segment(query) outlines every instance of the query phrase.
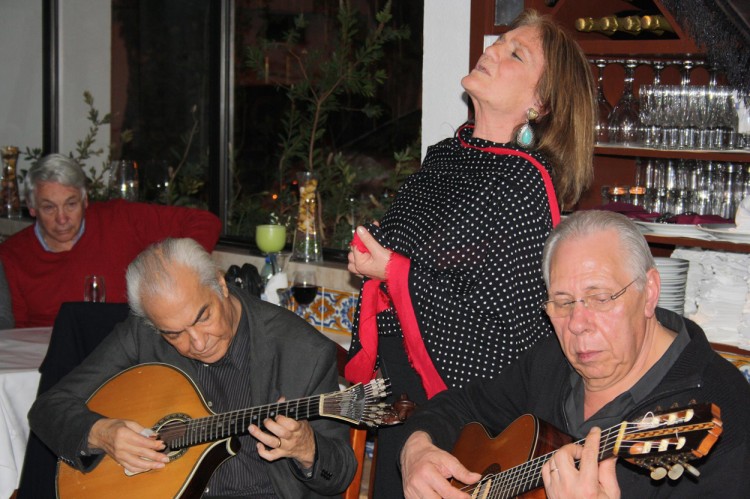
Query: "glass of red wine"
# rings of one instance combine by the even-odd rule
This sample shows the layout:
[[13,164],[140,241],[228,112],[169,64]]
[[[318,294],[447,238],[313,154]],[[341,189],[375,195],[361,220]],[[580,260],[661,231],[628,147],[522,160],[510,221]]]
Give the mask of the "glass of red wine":
[[307,306],[313,302],[317,295],[318,288],[315,270],[296,270],[292,277],[292,294],[296,302],[303,306]]

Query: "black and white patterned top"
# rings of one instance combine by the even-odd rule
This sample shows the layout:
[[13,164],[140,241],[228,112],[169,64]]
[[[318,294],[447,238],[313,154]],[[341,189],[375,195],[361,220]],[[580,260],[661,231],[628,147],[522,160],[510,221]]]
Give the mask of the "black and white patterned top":
[[[382,244],[410,259],[409,291],[425,346],[445,383],[450,387],[462,386],[474,379],[493,377],[552,329],[540,306],[546,295],[541,270],[542,247],[552,227],[550,208],[542,176],[534,165],[522,157],[496,154],[467,147],[455,136],[430,147],[421,169],[406,180],[381,222]],[[465,143],[481,148],[496,147],[518,150],[532,155],[550,172],[551,168],[540,154],[509,144],[498,144],[471,137],[473,127],[464,127],[458,131]],[[377,316],[378,335],[403,335],[392,307]],[[358,333],[359,306],[355,315],[351,353],[359,350]]]

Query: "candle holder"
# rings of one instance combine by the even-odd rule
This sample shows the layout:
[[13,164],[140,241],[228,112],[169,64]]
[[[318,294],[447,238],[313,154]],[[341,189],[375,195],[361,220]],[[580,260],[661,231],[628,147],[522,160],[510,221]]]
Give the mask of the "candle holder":
[[5,146],[1,148],[2,154],[3,167],[1,174],[2,175],[0,183],[2,188],[0,195],[1,200],[0,209],[0,217],[11,218],[21,218],[21,208],[20,197],[16,174],[16,168],[19,151],[17,147],[13,146]]

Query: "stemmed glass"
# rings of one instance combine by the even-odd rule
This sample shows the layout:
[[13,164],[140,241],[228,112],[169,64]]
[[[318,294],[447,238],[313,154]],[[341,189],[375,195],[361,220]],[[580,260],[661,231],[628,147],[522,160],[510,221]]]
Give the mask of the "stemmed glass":
[[265,224],[256,226],[256,243],[258,247],[263,253],[268,254],[278,253],[283,250],[286,242],[286,229],[284,225],[278,224]]
[[661,127],[659,123],[659,114],[661,107],[661,93],[658,86],[652,84],[650,85],[642,85],[639,90],[640,105],[639,110],[639,117],[642,124],[642,131],[641,135],[644,146],[649,147],[656,147],[659,143],[661,132]]
[[597,102],[598,112],[595,130],[596,130],[596,141],[599,143],[605,143],[609,141],[609,124],[608,122],[609,116],[612,111],[612,107],[606,99],[603,90],[603,69],[607,66],[607,61],[603,59],[599,59],[594,62],[597,68]]
[[638,138],[638,131],[640,127],[638,112],[638,103],[633,94],[633,83],[635,70],[639,61],[630,59],[624,61],[625,69],[625,83],[622,95],[610,114],[609,119],[609,140],[617,143],[630,144],[635,143]]
[[728,87],[719,86],[717,87],[710,87],[707,99],[709,108],[708,111],[708,122],[710,129],[710,147],[713,149],[722,149],[732,147],[733,140],[732,136],[735,132],[738,118],[734,102],[733,91]]
[[694,65],[694,62],[690,60],[683,61],[681,70],[682,74],[678,100],[678,121],[677,125],[680,130],[679,135],[679,148],[684,149],[691,149],[694,147],[696,130],[694,123],[691,101],[690,72]]
[[661,141],[662,115],[662,101],[663,89],[661,86],[661,73],[665,66],[664,61],[641,61],[641,63],[650,64],[653,69],[653,82],[649,85],[644,85],[639,88],[639,116],[642,126],[641,137],[645,146],[655,148],[659,146]]
[[304,307],[309,305],[316,299],[318,288],[315,271],[308,269],[301,269],[294,272],[292,279],[292,294],[296,302]]
[[85,277],[84,292],[84,302],[100,302],[102,303],[106,301],[106,295],[105,280],[103,276],[95,275],[88,275]]
[[278,264],[278,255],[284,248],[286,241],[286,229],[284,225],[278,224],[265,224],[256,226],[256,244],[261,251],[268,256],[268,261],[271,267],[269,274],[266,278],[266,280],[281,271]]
[[667,64],[663,61],[653,61],[651,64],[653,68],[653,80],[652,85],[661,85],[661,73]]

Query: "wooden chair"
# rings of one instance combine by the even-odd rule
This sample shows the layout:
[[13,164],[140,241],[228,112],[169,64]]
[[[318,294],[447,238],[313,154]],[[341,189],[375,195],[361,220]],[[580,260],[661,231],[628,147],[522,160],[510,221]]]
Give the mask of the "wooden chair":
[[[357,470],[353,479],[343,496],[344,499],[358,499],[360,496],[366,451],[366,446],[367,430],[359,428],[350,428],[350,440],[357,462]],[[342,347],[338,345],[337,354],[337,359],[339,374],[343,379],[344,376],[344,369],[347,359],[347,351]]]

